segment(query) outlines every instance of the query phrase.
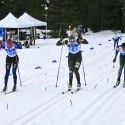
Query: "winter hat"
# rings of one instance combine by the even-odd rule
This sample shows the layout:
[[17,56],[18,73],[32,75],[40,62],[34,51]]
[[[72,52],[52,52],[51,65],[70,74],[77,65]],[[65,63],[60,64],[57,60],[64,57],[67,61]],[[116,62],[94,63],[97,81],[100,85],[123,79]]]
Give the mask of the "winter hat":
[[10,48],[12,46],[13,42],[11,39],[7,39],[6,42],[7,47]]
[[69,29],[71,29],[71,26],[69,26]]

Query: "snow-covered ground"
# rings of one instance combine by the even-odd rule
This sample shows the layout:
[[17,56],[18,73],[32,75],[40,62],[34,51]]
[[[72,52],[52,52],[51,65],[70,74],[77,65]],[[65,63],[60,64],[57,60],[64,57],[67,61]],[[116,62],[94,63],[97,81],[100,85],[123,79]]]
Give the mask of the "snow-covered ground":
[[[115,89],[113,87],[116,81],[119,62],[118,58],[117,61],[113,69],[113,65],[112,61],[114,57],[113,42],[111,39],[114,35],[114,33],[110,31],[104,31],[96,33],[87,33],[84,37],[88,40],[89,44],[87,45],[82,45],[83,54],[82,52],[84,66],[86,77],[87,86],[84,85],[83,64],[79,71],[81,76],[82,90],[74,94],[69,93],[62,95],[61,92],[67,89],[68,75],[68,69],[67,58],[68,52],[66,46],[63,47],[62,59],[61,64],[59,78],[58,82],[58,86],[56,89],[56,82],[59,63],[61,48],[55,45],[58,39],[50,39],[46,41],[42,40],[37,40],[36,45],[31,47],[30,49],[26,49],[18,50],[18,54],[20,59],[19,68],[20,73],[23,86],[21,88],[20,85],[19,78],[18,81],[17,92],[9,94],[4,95],[2,92],[0,95],[0,125],[125,125],[125,120],[124,116],[125,112],[125,89],[122,88],[122,84]],[[4,84],[5,64],[6,53],[3,49],[0,53],[0,89],[2,90]],[[8,91],[12,90],[13,84],[12,72],[11,72],[8,84]],[[74,78],[73,84],[73,88],[76,88],[76,79]],[[121,43],[124,42],[125,37],[124,33],[122,39]],[[53,59],[58,61],[56,63],[52,63]],[[39,66],[41,69],[34,69]],[[93,47],[95,49],[89,49]]]

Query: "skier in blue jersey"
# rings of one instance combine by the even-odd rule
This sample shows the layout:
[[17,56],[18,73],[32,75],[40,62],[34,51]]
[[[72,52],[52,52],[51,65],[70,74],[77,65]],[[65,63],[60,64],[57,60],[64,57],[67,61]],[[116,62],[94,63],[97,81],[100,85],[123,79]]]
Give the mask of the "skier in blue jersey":
[[118,86],[120,83],[121,76],[123,68],[124,68],[124,80],[123,87],[125,87],[125,43],[122,43],[121,45],[116,48],[115,56],[113,60],[114,64],[116,61],[118,53],[120,53],[120,59],[119,57],[120,64],[119,62],[120,66],[118,71],[118,75],[116,85],[114,87]]
[[118,44],[121,39],[121,37],[116,34],[116,36],[112,38],[114,42],[114,51],[117,46],[118,48]]
[[12,91],[16,91],[17,79],[16,71],[18,66],[19,59],[17,54],[16,49],[22,49],[22,46],[20,44],[16,43],[15,42],[15,45],[11,39],[7,39],[9,40],[6,40],[6,42],[0,44],[0,48],[6,49],[4,50],[7,52],[6,63],[6,71],[4,81],[4,86],[3,91],[4,93],[7,89],[8,78],[10,73],[11,66],[11,64],[13,68],[12,69],[13,77],[14,81],[14,85]]
[[80,75],[78,71],[80,67],[82,59],[81,48],[80,44],[82,43],[83,44],[88,44],[88,42],[86,40],[82,39],[83,40],[77,39],[75,39],[74,32],[72,32],[72,34],[68,37],[70,38],[66,40],[64,39],[59,40],[56,44],[58,46],[66,44],[68,48],[69,53],[68,56],[68,60],[69,74],[69,78],[68,91],[71,91],[72,87],[73,73],[75,74],[77,81],[77,90],[79,90],[81,88]]

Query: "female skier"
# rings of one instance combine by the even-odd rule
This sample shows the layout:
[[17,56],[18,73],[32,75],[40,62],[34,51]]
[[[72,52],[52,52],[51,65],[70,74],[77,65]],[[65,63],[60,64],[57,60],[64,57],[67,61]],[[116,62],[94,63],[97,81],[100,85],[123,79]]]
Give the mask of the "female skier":
[[115,84],[114,88],[118,86],[120,83],[121,76],[123,68],[124,68],[124,80],[123,87],[125,87],[125,43],[122,43],[121,45],[116,48],[115,56],[113,60],[114,64],[116,61],[118,53],[120,53],[119,63],[120,65],[118,72],[118,75],[116,85]]
[[69,74],[69,78],[68,91],[71,91],[72,87],[73,74],[74,72],[77,80],[77,89],[78,91],[81,87],[80,76],[78,71],[80,67],[82,59],[81,50],[81,45],[80,47],[81,42],[83,44],[88,44],[88,43],[85,39],[83,40],[79,39],[75,39],[75,35],[74,35],[76,31],[75,31],[76,29],[72,31],[71,35],[70,35],[68,40],[63,39],[59,40],[56,44],[58,46],[66,44],[68,48],[69,53],[68,56],[68,60]]
[[22,46],[21,45],[16,43],[14,44],[12,40],[10,39],[6,40],[4,43],[0,43],[0,50],[1,48],[5,49],[6,53],[7,51],[6,64],[6,71],[4,81],[4,86],[3,91],[4,93],[7,89],[8,78],[10,73],[11,66],[11,64],[13,68],[12,69],[13,77],[14,81],[14,85],[12,91],[16,91],[17,79],[16,71],[18,66],[19,59],[16,51],[16,48],[21,49],[22,49]]

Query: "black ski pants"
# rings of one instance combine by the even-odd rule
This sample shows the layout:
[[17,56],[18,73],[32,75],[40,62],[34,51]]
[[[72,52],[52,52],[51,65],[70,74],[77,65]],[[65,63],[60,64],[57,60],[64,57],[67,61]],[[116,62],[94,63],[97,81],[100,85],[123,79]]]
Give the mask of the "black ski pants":
[[81,85],[80,80],[80,75],[78,71],[80,67],[82,59],[81,52],[81,51],[75,54],[69,53],[68,57],[68,61],[69,73],[69,85],[71,85],[72,87],[73,74],[74,73],[76,77],[77,81],[77,85],[80,86]]

